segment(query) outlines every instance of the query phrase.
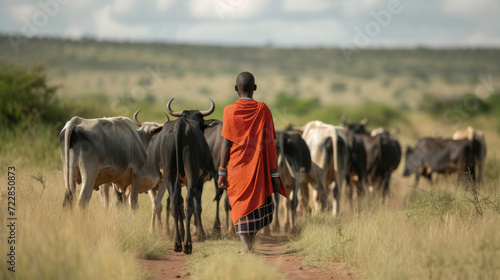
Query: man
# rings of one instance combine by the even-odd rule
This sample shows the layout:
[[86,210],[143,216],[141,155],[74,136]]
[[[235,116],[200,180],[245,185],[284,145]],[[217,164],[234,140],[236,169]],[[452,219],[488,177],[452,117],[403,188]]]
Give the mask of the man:
[[248,72],[242,72],[237,76],[235,88],[240,98],[233,104],[227,106],[224,110],[222,136],[225,138],[221,153],[221,165],[219,169],[219,186],[227,190],[230,203],[232,208],[231,216],[236,232],[240,237],[242,248],[240,252],[244,253],[253,251],[256,235],[259,230],[271,223],[274,207],[271,195],[276,191],[286,197],[286,193],[278,172],[276,164],[277,156],[274,141],[276,136],[271,112],[265,103],[253,100],[253,92],[257,89],[253,75]]

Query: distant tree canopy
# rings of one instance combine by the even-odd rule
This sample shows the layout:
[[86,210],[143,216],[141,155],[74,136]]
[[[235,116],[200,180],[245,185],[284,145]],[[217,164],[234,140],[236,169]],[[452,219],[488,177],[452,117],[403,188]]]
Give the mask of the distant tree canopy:
[[58,87],[49,85],[47,81],[46,70],[43,65],[33,65],[27,68],[10,63],[5,63],[0,61],[0,129],[4,129],[25,128],[31,125],[40,123],[56,125],[61,125],[66,120],[67,116],[56,95]]

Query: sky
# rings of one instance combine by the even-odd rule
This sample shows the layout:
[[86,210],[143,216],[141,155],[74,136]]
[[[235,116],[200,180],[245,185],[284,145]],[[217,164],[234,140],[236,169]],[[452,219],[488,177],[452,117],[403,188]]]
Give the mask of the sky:
[[152,41],[197,44],[251,46],[308,47],[374,48],[411,47],[500,47],[500,1],[496,0],[291,0],[122,0],[109,1],[88,0],[0,0],[0,33],[19,37],[50,36],[75,38],[92,37],[101,40]]

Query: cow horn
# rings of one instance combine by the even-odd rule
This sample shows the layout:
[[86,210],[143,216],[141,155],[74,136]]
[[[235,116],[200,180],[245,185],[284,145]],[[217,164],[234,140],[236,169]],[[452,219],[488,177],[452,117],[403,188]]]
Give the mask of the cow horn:
[[365,115],[365,118],[358,123],[362,125],[367,125],[370,119],[368,115]]
[[171,102],[175,99],[173,98],[167,103],[167,107],[169,114],[175,117],[180,117],[182,112],[175,112],[171,110]]
[[206,111],[200,111],[200,112],[204,117],[209,115],[213,113],[215,109],[215,105],[213,101],[209,98],[211,105],[210,109]]
[[340,124],[343,126],[346,126],[347,117],[344,113],[341,118]]
[[143,126],[142,125],[142,123],[141,122],[137,120],[137,116],[138,114],[141,110],[140,108],[139,110],[135,112],[133,116],[133,120],[134,124],[138,126],[139,127]]
[[164,113],[167,119],[167,123],[168,121],[169,123],[170,119],[167,113]]

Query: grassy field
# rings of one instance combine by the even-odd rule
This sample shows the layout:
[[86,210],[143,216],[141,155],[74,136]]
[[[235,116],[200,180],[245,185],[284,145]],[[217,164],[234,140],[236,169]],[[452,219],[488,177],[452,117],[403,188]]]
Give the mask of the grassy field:
[[[7,229],[2,225],[0,279],[33,279],[144,279],[145,275],[138,262],[139,258],[159,259],[169,252],[173,242],[159,233],[149,234],[151,206],[148,195],[140,195],[139,210],[135,215],[126,207],[103,208],[96,191],[86,211],[67,211],[62,208],[64,192],[58,135],[65,121],[74,115],[90,118],[121,115],[131,117],[136,110],[142,109],[139,120],[164,122],[165,103],[175,96],[174,110],[208,107],[208,96],[216,101],[216,110],[211,117],[221,119],[224,106],[234,101],[233,80],[241,70],[251,70],[256,76],[259,87],[256,98],[267,102],[272,110],[276,126],[282,128],[291,123],[298,125],[317,119],[336,125],[344,113],[354,122],[370,114],[369,130],[380,126],[399,129],[399,138],[403,147],[424,136],[451,136],[454,131],[471,125],[484,131],[488,147],[487,167],[484,184],[468,188],[456,186],[455,175],[441,179],[434,187],[422,182],[419,189],[411,188],[412,178],[401,177],[403,162],[394,174],[391,190],[392,196],[384,206],[377,196],[362,202],[359,211],[354,211],[344,202],[342,215],[334,218],[326,213],[314,216],[303,214],[299,220],[300,230],[293,237],[293,251],[303,256],[309,265],[326,269],[333,263],[344,263],[367,279],[500,279],[500,179],[498,173],[500,167],[500,113],[499,85],[486,82],[490,74],[494,82],[500,80],[500,50],[441,50],[419,49],[397,50],[365,50],[350,63],[344,61],[341,51],[333,49],[289,49],[170,45],[150,43],[138,44],[34,38],[15,55],[6,36],[0,36],[0,63],[2,67],[11,62],[23,65],[39,62],[46,64],[49,84],[62,86],[56,92],[58,106],[65,116],[51,122],[37,121],[38,109],[29,112],[33,117],[15,127],[0,126],[0,182],[7,186],[7,166],[16,166],[17,259],[15,275],[7,271]],[[243,271],[248,278],[276,279],[282,277],[274,268],[265,265],[255,256],[232,256],[239,246],[237,240],[210,238],[206,241],[196,243],[189,263],[193,268],[195,279],[238,278],[242,275],[239,264],[245,261],[263,269]],[[203,201],[203,221],[206,232],[211,232],[215,210],[213,183],[206,183]],[[0,78],[1,106],[13,101]],[[0,190],[0,206],[7,208],[7,190]],[[5,208],[0,213],[3,222],[8,221]]]

